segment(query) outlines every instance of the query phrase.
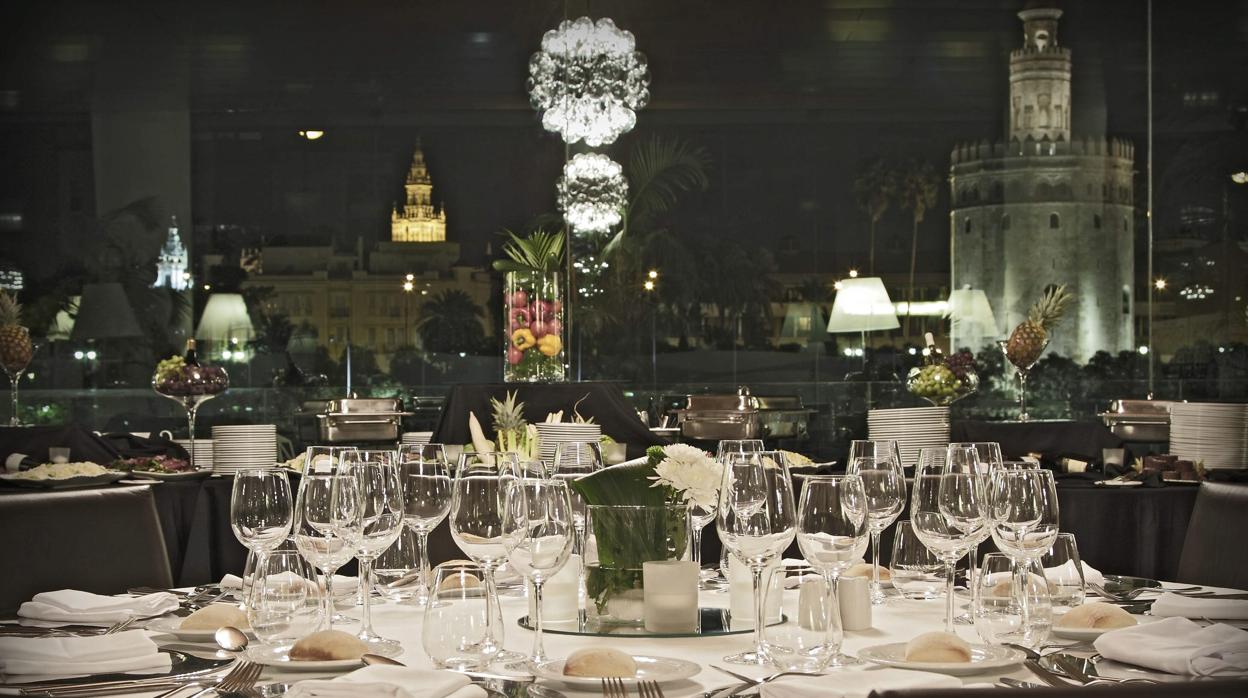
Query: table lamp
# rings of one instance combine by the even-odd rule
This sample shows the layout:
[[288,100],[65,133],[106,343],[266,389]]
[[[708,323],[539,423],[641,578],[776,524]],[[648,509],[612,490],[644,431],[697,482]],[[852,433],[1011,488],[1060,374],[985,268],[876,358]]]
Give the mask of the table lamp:
[[144,336],[122,284],[117,282],[84,284],[77,315],[70,333],[70,341],[77,342],[110,339],[122,339]]
[[870,331],[896,329],[900,327],[893,303],[888,295],[881,278],[877,277],[844,278],[840,283],[841,287],[836,296],[827,327],[828,333],[860,332],[862,339],[862,349],[864,372],[866,363],[866,333]]
[[196,340],[208,340],[213,351],[232,348],[232,340],[237,340],[238,346],[244,346],[254,335],[254,330],[242,295],[238,293],[214,293],[208,299],[195,334]]
[[948,301],[946,315],[951,318],[950,343],[950,353],[957,351],[959,345],[969,342],[973,351],[982,347],[984,337],[997,338],[1001,334],[988,298],[982,289],[972,289],[969,285],[952,291]]

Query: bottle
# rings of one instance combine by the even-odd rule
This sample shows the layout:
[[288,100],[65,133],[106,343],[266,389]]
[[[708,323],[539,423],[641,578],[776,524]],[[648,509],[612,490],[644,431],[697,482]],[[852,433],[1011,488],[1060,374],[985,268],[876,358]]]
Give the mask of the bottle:
[[197,355],[196,346],[196,342],[194,338],[188,338],[186,344],[186,351],[184,357],[185,364],[189,366],[200,366]]
[[934,336],[932,332],[926,332],[925,337],[926,349],[924,363],[926,365],[934,365],[943,363],[943,352],[936,346]]

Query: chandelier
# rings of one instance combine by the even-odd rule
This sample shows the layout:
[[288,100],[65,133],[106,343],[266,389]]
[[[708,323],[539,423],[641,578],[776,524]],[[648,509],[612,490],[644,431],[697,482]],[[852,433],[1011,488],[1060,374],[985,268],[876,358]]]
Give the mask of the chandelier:
[[541,50],[531,56],[528,86],[533,108],[542,112],[542,122],[546,130],[559,133],[565,142],[574,143],[584,140],[587,145],[596,147],[614,142],[618,136],[632,129],[636,121],[635,111],[645,106],[649,98],[646,56],[636,51],[633,33],[618,29],[611,19],[604,18],[594,22],[585,16],[572,21],[565,20],[554,30],[546,32],[541,42]]
[[582,153],[574,156],[565,164],[563,176],[557,184],[557,197],[558,205],[570,227],[576,232],[584,234],[605,233],[621,221],[623,210],[627,201],[627,184],[620,165],[604,155],[596,153]]

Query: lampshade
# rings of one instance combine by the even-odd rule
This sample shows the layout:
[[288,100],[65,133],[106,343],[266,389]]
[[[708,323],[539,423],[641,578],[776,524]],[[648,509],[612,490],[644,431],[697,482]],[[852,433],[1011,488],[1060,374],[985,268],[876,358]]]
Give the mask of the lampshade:
[[836,296],[826,331],[833,333],[870,331],[896,329],[900,327],[895,309],[879,276],[841,279],[841,287]]
[[223,346],[234,340],[243,345],[255,335],[242,295],[237,293],[214,293],[209,297],[195,334],[196,339],[219,343]]
[[817,304],[806,302],[786,303],[786,311],[780,335],[780,339],[788,339],[804,341],[821,341],[826,339],[826,333],[823,329],[824,323],[823,313]]
[[997,337],[1000,333],[989,301],[984,291],[980,289],[973,289],[969,287],[953,290],[949,298],[947,313],[952,322],[952,333],[959,338]]
[[116,282],[84,284],[78,312],[70,337],[71,341],[79,342],[94,340],[138,337],[143,335],[125,291],[121,284]]

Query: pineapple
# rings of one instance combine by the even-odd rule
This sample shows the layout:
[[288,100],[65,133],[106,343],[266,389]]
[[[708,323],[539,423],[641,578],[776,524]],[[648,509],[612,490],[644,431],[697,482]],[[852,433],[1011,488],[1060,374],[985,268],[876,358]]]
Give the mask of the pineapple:
[[9,373],[15,373],[24,369],[29,363],[33,354],[33,348],[28,329],[21,325],[21,307],[15,296],[6,291],[0,290],[0,363]]
[[1005,351],[1007,359],[1014,365],[1020,367],[1030,367],[1038,360],[1048,341],[1049,332],[1063,315],[1067,306],[1074,298],[1074,294],[1068,292],[1065,284],[1049,290],[1029,310],[1028,319],[1018,325],[1009,336]]
[[523,416],[524,403],[516,400],[518,392],[507,392],[505,400],[501,401],[491,397],[492,417],[499,450],[505,452],[527,453],[528,426]]

